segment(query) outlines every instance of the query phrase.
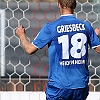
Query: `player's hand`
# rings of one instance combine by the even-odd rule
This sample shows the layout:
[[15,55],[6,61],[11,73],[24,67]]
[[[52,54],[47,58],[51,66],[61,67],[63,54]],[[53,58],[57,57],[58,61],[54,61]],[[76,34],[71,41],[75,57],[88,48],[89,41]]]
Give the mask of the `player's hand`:
[[24,35],[26,34],[25,31],[24,27],[22,25],[20,26],[16,29],[16,34],[17,34],[19,38]]
[[96,28],[95,31],[98,37],[100,38],[100,28]]

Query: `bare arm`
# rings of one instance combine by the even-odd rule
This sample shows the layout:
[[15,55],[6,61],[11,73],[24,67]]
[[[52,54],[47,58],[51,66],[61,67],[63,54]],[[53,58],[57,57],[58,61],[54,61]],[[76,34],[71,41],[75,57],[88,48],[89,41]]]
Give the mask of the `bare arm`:
[[[99,38],[100,40],[100,28],[96,28],[95,31],[97,35]],[[95,48],[96,52],[100,54],[100,46],[99,46]]]
[[100,54],[100,45],[98,48],[97,46],[94,50],[98,53]]
[[100,28],[96,28],[95,31],[97,36],[100,38]]
[[25,28],[24,30],[23,26],[19,26],[16,31],[16,33],[18,36],[22,44],[23,48],[27,53],[31,55],[32,54],[34,53],[39,49],[37,48],[28,41],[26,37]]

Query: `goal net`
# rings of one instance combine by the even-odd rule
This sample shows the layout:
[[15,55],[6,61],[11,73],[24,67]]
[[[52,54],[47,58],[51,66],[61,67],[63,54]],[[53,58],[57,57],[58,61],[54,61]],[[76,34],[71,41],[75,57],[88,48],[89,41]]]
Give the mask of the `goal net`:
[[[44,48],[38,51],[33,55],[29,55],[24,51],[18,38],[15,33],[16,28],[20,25],[24,25],[27,34],[26,34],[30,42],[37,34],[41,28],[45,23],[53,21],[59,18],[60,16],[59,10],[57,6],[57,0],[0,0],[0,43],[2,48],[0,50],[0,72],[1,76],[0,81],[0,91],[45,91],[45,89],[48,79],[47,80],[49,67],[48,64],[48,56],[47,47]],[[90,22],[94,29],[97,27],[100,27],[100,0],[77,0],[77,7],[74,14],[77,18]],[[89,49],[89,63],[90,79],[89,81],[90,91],[96,92],[94,91],[100,91],[100,55],[96,53],[92,48],[90,51]]]

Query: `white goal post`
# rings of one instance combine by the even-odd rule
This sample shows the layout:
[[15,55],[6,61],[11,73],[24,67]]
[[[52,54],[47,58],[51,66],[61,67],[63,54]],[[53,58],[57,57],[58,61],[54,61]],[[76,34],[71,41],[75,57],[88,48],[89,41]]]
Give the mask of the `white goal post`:
[[5,26],[5,11],[2,9],[0,9],[0,76],[4,76],[5,74],[5,49],[4,51],[5,45],[5,37],[4,32],[5,34],[5,28],[4,30]]

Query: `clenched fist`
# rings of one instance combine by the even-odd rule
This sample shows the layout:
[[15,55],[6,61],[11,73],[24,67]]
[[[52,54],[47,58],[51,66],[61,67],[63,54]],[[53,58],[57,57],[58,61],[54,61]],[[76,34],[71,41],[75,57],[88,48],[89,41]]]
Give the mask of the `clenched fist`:
[[16,33],[20,39],[23,35],[26,35],[24,27],[22,25],[20,26],[16,29]]

